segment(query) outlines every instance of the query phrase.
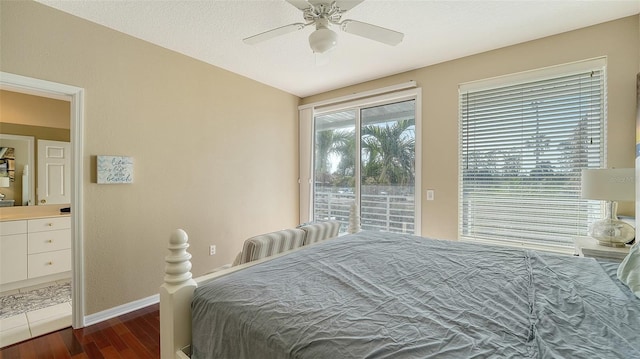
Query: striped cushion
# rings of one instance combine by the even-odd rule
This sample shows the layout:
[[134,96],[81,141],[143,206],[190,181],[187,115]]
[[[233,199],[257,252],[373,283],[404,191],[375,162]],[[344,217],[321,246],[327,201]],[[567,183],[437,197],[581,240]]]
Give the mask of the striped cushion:
[[286,229],[280,231],[264,234],[247,239],[244,243],[242,253],[241,264],[271,256],[289,250],[300,247],[304,244],[305,233],[302,229]]
[[232,263],[232,266],[236,266],[240,264],[241,264],[242,256],[242,252],[239,252]]
[[299,228],[306,232],[305,240],[304,245],[315,243],[319,241],[331,238],[338,236],[339,231],[341,224],[339,221],[328,221],[324,222],[304,225]]

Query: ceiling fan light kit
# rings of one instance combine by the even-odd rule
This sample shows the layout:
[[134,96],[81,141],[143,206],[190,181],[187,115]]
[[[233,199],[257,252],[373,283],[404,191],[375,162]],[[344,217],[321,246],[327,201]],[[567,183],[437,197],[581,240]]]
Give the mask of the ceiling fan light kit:
[[297,0],[285,0],[303,12],[303,17],[306,23],[298,23],[282,26],[244,39],[244,43],[252,45],[282,35],[302,29],[310,25],[316,25],[316,30],[309,35],[309,45],[314,53],[321,54],[331,50],[337,43],[337,34],[328,27],[335,24],[342,31],[393,46],[398,45],[404,37],[402,33],[367,23],[354,20],[345,20],[341,22],[342,15],[365,0],[339,0],[328,2]]
[[337,43],[337,34],[326,26],[318,22],[317,24],[317,28],[309,37],[309,43],[311,48],[314,53],[323,53],[333,48]]

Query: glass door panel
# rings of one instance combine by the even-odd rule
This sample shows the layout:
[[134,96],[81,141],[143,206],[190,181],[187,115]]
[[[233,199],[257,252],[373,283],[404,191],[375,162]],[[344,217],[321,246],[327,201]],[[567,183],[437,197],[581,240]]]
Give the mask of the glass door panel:
[[360,140],[361,156],[361,196],[360,205],[362,229],[403,233],[415,233],[415,100],[414,100],[361,109],[361,136]]
[[314,182],[314,199],[313,212],[315,221],[338,220],[342,222],[342,231],[346,231],[348,224],[350,205],[356,198],[356,117],[357,112],[353,110],[315,116]]

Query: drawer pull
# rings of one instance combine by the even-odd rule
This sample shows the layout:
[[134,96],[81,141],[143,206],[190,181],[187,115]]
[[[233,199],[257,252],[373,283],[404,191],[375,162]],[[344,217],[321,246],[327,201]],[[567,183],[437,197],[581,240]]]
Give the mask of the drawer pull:
[[47,226],[51,227],[52,225],[53,227],[53,223],[47,223]]
[[53,263],[54,262],[50,261],[45,264],[49,265],[53,265]]
[[54,240],[50,239],[45,242],[49,243],[53,243],[53,241]]

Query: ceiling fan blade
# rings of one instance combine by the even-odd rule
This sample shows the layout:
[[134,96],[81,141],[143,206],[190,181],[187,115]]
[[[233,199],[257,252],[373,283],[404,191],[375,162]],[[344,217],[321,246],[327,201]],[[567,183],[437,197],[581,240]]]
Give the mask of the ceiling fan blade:
[[244,43],[251,45],[268,40],[272,38],[292,32],[303,29],[307,24],[301,23],[295,23],[280,27],[261,33],[243,39]]
[[394,46],[399,44],[403,40],[404,34],[396,31],[374,25],[367,23],[354,20],[346,20],[340,23],[340,29],[346,32],[390,45]]
[[363,2],[365,0],[335,0],[336,4],[341,10],[346,11],[347,11],[353,8]]
[[297,8],[301,10],[304,10],[310,7],[310,4],[305,0],[285,0],[289,3]]

